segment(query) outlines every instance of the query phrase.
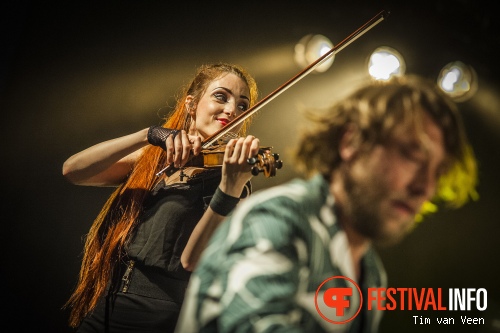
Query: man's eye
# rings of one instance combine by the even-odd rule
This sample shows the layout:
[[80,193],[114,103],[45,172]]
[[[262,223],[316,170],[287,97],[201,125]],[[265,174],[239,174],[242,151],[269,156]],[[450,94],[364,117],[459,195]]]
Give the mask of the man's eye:
[[414,158],[414,154],[412,150],[407,147],[401,147],[400,152],[401,155],[407,159],[413,160]]
[[407,159],[413,162],[421,162],[425,159],[425,155],[422,151],[421,149],[412,145],[401,145],[399,148],[400,155]]

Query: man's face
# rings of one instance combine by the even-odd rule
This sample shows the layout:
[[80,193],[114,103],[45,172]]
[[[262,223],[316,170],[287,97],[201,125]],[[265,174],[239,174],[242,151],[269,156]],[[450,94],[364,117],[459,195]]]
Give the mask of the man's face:
[[398,242],[407,234],[414,222],[415,216],[419,211],[424,202],[432,198],[435,193],[439,178],[443,171],[445,153],[442,132],[427,114],[424,118],[424,135],[423,140],[419,140],[402,129],[396,132],[392,140],[386,145],[376,145],[369,153],[351,160],[343,172],[346,198],[343,209],[344,215],[354,230],[380,244],[392,244]]

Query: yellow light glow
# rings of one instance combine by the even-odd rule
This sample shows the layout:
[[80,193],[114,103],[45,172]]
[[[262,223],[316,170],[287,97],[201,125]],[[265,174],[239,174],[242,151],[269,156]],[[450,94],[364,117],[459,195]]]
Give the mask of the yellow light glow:
[[[295,49],[295,62],[300,66],[305,68],[311,64],[329,51],[333,48],[333,44],[327,37],[318,34],[314,35],[310,34],[305,36],[296,44]],[[333,53],[332,55],[323,61],[320,65],[315,68],[314,72],[319,73],[324,72],[332,66],[335,56]]]

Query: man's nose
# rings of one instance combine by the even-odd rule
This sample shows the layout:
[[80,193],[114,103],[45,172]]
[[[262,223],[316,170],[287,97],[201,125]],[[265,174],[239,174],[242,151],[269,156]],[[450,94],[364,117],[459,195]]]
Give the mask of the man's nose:
[[415,195],[423,196],[427,199],[430,199],[435,193],[437,181],[436,173],[429,167],[428,163],[424,163],[419,169],[414,178],[410,186],[411,191]]

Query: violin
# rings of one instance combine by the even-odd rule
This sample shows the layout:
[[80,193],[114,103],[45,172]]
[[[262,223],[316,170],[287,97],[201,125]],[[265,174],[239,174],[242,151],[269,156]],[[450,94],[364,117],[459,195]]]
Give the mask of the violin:
[[[219,139],[217,144],[202,149],[201,153],[197,156],[192,156],[186,165],[179,169],[169,166],[158,173],[157,175],[164,173],[166,185],[177,183],[185,183],[187,180],[192,179],[198,174],[208,169],[222,167],[226,145],[229,140],[238,136],[229,131],[225,136]],[[279,154],[271,152],[272,147],[265,147],[260,147],[257,155],[247,159],[247,163],[252,165],[251,170],[252,175],[256,176],[262,173],[267,177],[275,177],[277,169],[281,169],[283,165],[283,161],[279,159]]]
[[[279,160],[279,154],[270,152],[272,147],[259,147],[259,150],[256,156],[247,159],[248,164],[252,165],[251,172],[255,177],[261,173],[262,173],[267,177],[275,177],[277,169],[281,169],[283,165],[283,161]],[[217,166],[221,166],[223,161],[225,146],[220,146],[213,149],[208,149],[201,152],[203,159],[203,163],[206,168]]]
[[[225,145],[235,134],[231,131],[249,117],[255,113],[268,103],[314,70],[329,58],[336,54],[365,33],[389,16],[389,12],[382,10],[368,21],[331,49],[272,92],[257,103],[251,108],[242,113],[224,127],[202,142],[202,152],[197,157],[193,158],[193,164],[204,167],[189,170],[181,169],[178,177],[173,177],[172,182],[178,181],[183,182],[185,178],[193,177],[193,175],[204,170],[204,168],[208,168],[222,165],[222,160],[224,155]],[[280,169],[284,163],[279,159],[279,155],[271,152],[271,147],[260,147],[258,154],[254,157],[250,158],[246,161],[252,165],[252,174],[257,175],[263,172],[266,177],[273,177],[276,173],[276,169]],[[158,176],[164,173],[169,176],[168,183],[170,182],[173,166],[169,165],[156,174]]]

